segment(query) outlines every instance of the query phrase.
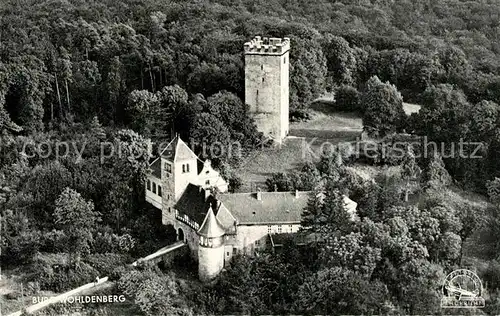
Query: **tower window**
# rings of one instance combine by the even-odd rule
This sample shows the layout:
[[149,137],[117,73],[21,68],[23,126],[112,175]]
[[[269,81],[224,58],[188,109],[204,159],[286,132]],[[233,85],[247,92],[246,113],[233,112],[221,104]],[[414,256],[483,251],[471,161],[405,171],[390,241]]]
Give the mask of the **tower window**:
[[153,193],[157,194],[156,193],[156,183],[153,182],[153,191],[152,189]]
[[286,64],[286,57],[284,57],[284,64]]
[[161,198],[162,196],[162,189],[160,185],[159,184],[157,188],[158,192],[158,194]]
[[263,65],[261,65],[261,70],[263,70]]
[[258,97],[259,93],[259,90],[256,90],[256,94]]
[[164,165],[166,172],[171,173],[172,169],[171,171],[171,165],[169,163],[165,163]]
[[263,76],[262,80],[263,84],[265,82],[265,78]]

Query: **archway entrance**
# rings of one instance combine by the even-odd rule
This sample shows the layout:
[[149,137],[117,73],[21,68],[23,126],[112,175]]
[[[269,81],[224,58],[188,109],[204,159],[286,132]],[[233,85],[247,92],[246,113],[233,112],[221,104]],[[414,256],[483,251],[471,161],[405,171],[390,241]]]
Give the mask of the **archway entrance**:
[[179,241],[184,241],[185,239],[184,233],[181,227],[180,229],[179,227],[177,236]]

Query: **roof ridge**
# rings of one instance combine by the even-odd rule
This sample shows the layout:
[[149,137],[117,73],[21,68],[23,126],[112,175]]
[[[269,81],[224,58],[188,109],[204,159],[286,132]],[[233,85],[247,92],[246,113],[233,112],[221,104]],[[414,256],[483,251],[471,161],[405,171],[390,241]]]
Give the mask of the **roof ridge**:
[[172,143],[173,142],[180,136],[176,135],[167,145],[162,151],[157,159],[160,158],[167,149]]
[[[296,191],[262,191],[259,193],[264,194],[286,194],[284,193],[295,194],[296,192],[301,193],[311,193],[315,192],[314,190],[302,191],[298,190]],[[219,195],[238,195],[251,194],[255,194],[259,192],[257,191],[253,191],[251,192],[244,192],[230,193],[232,192],[219,193]]]

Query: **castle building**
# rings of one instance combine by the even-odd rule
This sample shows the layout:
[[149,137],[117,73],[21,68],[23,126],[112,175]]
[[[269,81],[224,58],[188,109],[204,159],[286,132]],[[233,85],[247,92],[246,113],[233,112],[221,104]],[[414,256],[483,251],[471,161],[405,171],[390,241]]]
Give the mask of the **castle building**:
[[[196,155],[177,135],[168,145],[158,158],[150,164],[151,171],[147,177],[145,191],[146,201],[162,211],[162,224],[173,226],[177,233],[177,239],[185,242],[188,246],[192,256],[198,263],[199,276],[202,281],[209,281],[216,277],[237,253],[251,255],[258,250],[270,246],[279,246],[283,235],[299,232],[302,214],[313,192],[270,192],[228,193],[228,182],[211,166],[210,161],[201,161]],[[289,53],[290,43],[289,39],[255,37],[251,42],[245,44],[245,98],[259,130],[280,144],[289,132]],[[356,203],[344,196],[345,208],[355,215]]]
[[268,137],[280,144],[288,134],[289,130],[289,62],[290,38],[263,38],[256,36],[253,40],[244,44],[245,68],[245,101],[249,106],[249,111],[255,120],[258,130]]
[[[299,232],[302,214],[313,192],[271,192],[227,193],[228,184],[217,171],[213,169],[208,161],[202,162],[181,139],[177,136],[150,166],[151,172],[146,179],[146,200],[162,211],[162,222],[175,228],[178,240],[183,240],[188,244],[192,257],[198,261],[200,280],[207,281],[214,279],[235,254],[253,255],[257,250],[269,247],[270,236]],[[351,211],[355,210],[357,204],[345,197],[346,208]],[[198,170],[198,165],[204,166]]]

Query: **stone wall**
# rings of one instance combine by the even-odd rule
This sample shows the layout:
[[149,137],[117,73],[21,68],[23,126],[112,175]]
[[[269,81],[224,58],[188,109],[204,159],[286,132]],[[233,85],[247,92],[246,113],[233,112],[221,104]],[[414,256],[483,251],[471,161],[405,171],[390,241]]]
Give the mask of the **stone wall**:
[[[237,228],[237,234],[234,238],[230,237],[226,242],[226,246],[232,245],[232,247],[236,247],[240,252],[250,255],[256,250],[266,246],[266,240],[269,233],[273,234],[280,233],[288,233],[297,232],[300,227],[299,223],[286,223],[279,225],[271,225],[270,230],[268,225],[239,225]],[[281,231],[278,227],[281,226]]]
[[223,268],[224,264],[224,245],[215,248],[211,248],[200,246],[198,249],[198,258],[199,262],[198,267],[200,280],[205,282],[214,279],[220,272]]

